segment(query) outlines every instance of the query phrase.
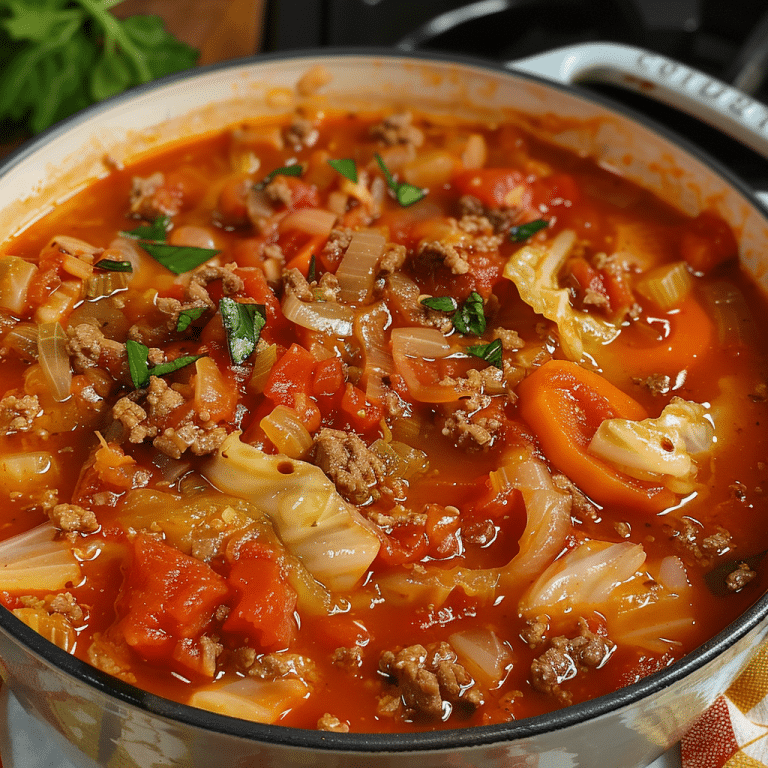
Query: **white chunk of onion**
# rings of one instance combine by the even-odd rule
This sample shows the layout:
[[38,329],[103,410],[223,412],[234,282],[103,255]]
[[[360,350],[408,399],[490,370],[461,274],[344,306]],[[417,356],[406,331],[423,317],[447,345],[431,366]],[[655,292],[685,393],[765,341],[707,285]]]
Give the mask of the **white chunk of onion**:
[[27,293],[32,280],[38,271],[37,266],[19,257],[13,256],[6,256],[0,259],[0,307],[16,314],[21,314],[25,308]]
[[460,663],[465,667],[475,680],[490,688],[494,688],[501,684],[512,661],[511,649],[490,629],[480,627],[460,631],[450,635],[448,641],[458,655]]
[[61,402],[69,398],[72,377],[67,346],[67,337],[59,321],[49,323],[40,323],[38,330],[38,357],[42,372],[53,396],[56,401]]
[[337,214],[321,208],[301,208],[290,212],[281,219],[278,227],[279,231],[297,230],[312,235],[327,237],[330,233],[337,219]]
[[624,542],[616,544],[594,540],[582,543],[548,566],[524,595],[519,604],[520,612],[527,616],[535,616],[544,613],[550,614],[554,611],[580,610],[601,606],[621,583],[631,578],[642,565],[646,557],[642,545]]
[[391,337],[393,356],[401,356],[428,359],[440,359],[446,357],[450,352],[450,345],[445,336],[436,328],[413,327],[415,328],[396,328],[392,330]]
[[281,455],[267,455],[257,448],[242,442],[235,432],[224,441],[218,452],[204,467],[204,475],[223,492],[248,500],[270,517],[279,536],[288,550],[299,558],[316,579],[333,591],[350,590],[366,571],[377,555],[380,547],[380,540],[366,525],[357,510],[345,501],[319,467]]
[[287,292],[282,305],[283,313],[288,320],[302,327],[326,333],[338,337],[350,337],[353,333],[354,312],[351,307],[333,302],[303,302],[293,293]]
[[386,244],[386,239],[381,233],[373,230],[358,230],[353,233],[349,245],[342,258],[337,269],[336,274],[339,284],[339,296],[342,301],[348,303],[365,302],[371,295],[379,263]]

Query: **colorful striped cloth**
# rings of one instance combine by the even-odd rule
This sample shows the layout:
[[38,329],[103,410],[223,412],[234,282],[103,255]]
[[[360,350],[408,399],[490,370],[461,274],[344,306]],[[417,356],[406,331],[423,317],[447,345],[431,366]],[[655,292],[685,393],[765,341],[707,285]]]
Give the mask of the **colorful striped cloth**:
[[745,670],[724,694],[718,697],[711,707],[701,716],[681,742],[682,768],[768,768],[768,641],[760,648]]

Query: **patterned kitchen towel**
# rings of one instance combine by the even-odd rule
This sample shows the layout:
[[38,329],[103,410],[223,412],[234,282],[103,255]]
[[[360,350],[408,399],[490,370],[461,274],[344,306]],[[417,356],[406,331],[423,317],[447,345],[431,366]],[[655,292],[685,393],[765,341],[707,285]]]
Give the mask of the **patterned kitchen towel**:
[[718,698],[693,726],[681,743],[682,768],[768,768],[768,642],[762,645],[748,666],[726,692]]

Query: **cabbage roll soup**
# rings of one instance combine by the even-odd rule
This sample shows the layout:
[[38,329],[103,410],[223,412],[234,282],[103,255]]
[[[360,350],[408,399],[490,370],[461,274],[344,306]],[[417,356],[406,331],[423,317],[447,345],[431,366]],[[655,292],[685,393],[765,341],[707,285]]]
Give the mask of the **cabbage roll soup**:
[[760,596],[766,586],[758,558],[768,523],[765,348],[755,320],[765,311],[758,292],[739,270],[734,232],[713,210],[686,217],[615,173],[543,142],[513,124],[476,124],[411,112],[307,112],[253,121],[157,152],[126,168],[113,161],[102,178],[2,245],[0,267],[1,402],[0,600],[7,610],[56,645],[120,680],[185,704],[253,721],[338,732],[400,732],[493,724],[537,715],[616,690],[673,663],[721,630]]

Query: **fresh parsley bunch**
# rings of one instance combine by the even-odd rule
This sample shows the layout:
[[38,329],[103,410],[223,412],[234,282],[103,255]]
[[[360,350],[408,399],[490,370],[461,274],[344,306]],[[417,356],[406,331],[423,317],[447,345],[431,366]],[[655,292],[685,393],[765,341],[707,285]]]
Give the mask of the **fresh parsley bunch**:
[[0,130],[9,137],[13,129],[37,133],[78,110],[141,83],[194,66],[199,52],[166,33],[161,17],[136,15],[120,21],[109,11],[121,0],[0,0]]

